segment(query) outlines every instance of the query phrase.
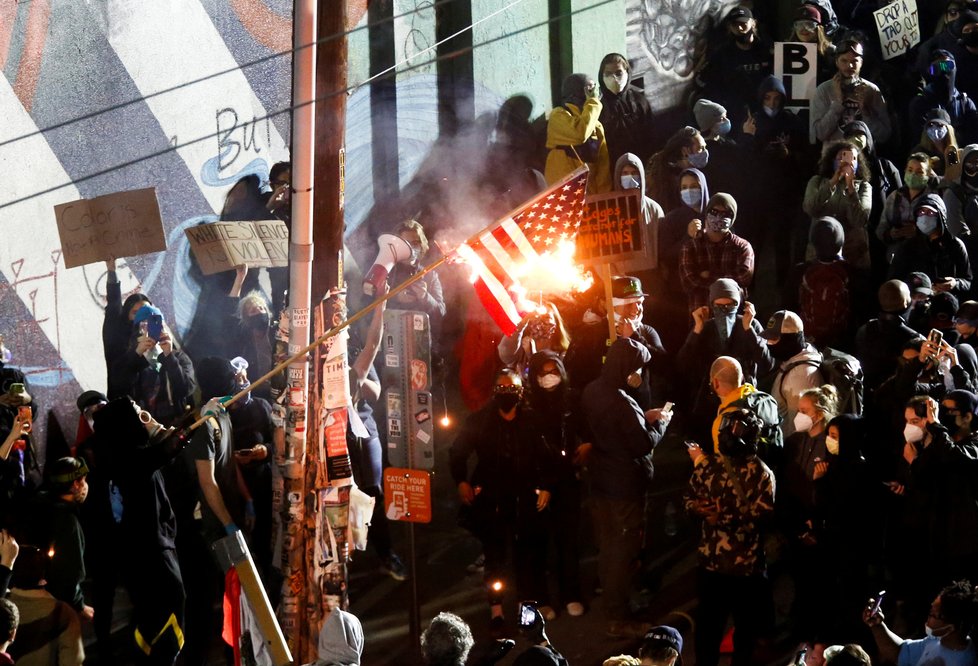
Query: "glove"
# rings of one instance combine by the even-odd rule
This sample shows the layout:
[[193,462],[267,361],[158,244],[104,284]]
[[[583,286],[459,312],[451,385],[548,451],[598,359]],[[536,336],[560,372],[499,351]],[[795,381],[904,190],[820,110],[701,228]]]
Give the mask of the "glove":
[[230,400],[231,396],[225,396],[221,398],[216,397],[209,400],[201,409],[201,416],[217,416],[225,412],[224,403]]

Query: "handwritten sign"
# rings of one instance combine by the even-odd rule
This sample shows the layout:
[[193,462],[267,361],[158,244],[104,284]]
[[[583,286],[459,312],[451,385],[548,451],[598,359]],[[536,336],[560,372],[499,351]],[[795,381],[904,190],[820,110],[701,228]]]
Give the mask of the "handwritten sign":
[[817,46],[812,43],[790,42],[776,42],[774,52],[774,76],[782,80],[787,96],[783,108],[796,112],[809,109],[817,86]]
[[429,523],[432,517],[431,484],[431,475],[429,471],[401,468],[389,468],[384,471],[384,490],[385,514],[388,519],[408,522]]
[[288,230],[283,221],[275,220],[244,222],[225,221],[203,224],[184,230],[204,275],[233,270],[240,265],[251,267],[280,267],[288,265]]
[[585,210],[576,239],[576,260],[581,263],[599,261],[603,263],[628,260],[643,250],[642,216],[638,194],[634,192],[618,192],[588,196]]
[[166,250],[167,246],[158,204],[154,188],[145,188],[61,204],[54,207],[57,225],[62,247],[62,256],[67,269],[110,259],[133,256]]
[[903,54],[920,42],[919,19],[915,0],[897,0],[873,12],[878,31],[884,60],[890,59]]

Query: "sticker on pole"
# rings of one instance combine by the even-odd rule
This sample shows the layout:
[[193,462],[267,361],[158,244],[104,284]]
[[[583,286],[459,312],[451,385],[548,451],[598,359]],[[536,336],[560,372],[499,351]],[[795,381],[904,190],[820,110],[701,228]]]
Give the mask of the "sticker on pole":
[[388,519],[408,522],[431,523],[432,508],[431,497],[431,475],[429,471],[399,468],[389,468],[384,471],[384,490],[385,512]]

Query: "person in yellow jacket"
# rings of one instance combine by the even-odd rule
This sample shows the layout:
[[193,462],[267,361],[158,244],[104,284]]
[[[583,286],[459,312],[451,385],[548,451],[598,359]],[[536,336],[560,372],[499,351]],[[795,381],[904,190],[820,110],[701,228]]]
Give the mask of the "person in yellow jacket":
[[562,85],[563,105],[552,110],[548,123],[546,146],[549,150],[545,168],[545,178],[549,186],[556,183],[581,166],[583,160],[590,168],[588,183],[588,194],[606,193],[612,191],[610,160],[603,127],[598,119],[602,110],[599,88],[590,76],[578,73],[567,76]]

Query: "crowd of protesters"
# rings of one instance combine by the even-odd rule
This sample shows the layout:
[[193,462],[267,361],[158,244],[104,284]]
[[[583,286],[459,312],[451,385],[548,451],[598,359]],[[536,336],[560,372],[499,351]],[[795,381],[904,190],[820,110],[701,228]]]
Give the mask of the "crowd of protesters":
[[[701,53],[687,124],[661,143],[648,98],[630,79],[630,62],[614,52],[600,61],[597,79],[577,73],[565,79],[539,155],[521,151],[529,181],[513,168],[514,181],[554,184],[586,162],[590,193],[634,192],[647,245],[611,281],[580,293],[557,294],[486,348],[492,360],[471,371],[480,351],[469,347],[459,360],[461,377],[480,377],[490,393],[464,422],[450,446],[449,470],[457,487],[461,522],[479,538],[493,637],[512,635],[503,590],[533,603],[520,607],[518,625],[533,645],[516,664],[566,664],[545,633],[546,622],[601,606],[608,636],[643,640],[638,656],[614,656],[607,663],[673,665],[691,637],[698,666],[714,666],[732,619],[734,666],[756,663],[758,648],[779,634],[811,647],[807,663],[978,664],[971,636],[978,613],[978,296],[973,284],[978,253],[978,3],[952,0],[919,9],[923,43],[898,58],[884,60],[867,2],[808,0],[731,8]],[[271,465],[285,425],[284,378],[264,384],[226,409],[219,403],[286,357],[280,316],[287,304],[287,274],[271,268],[264,284],[247,268],[201,280],[200,304],[182,344],[147,294],[124,295],[110,260],[103,336],[107,386],[78,396],[79,429],[71,454],[40,465],[29,434],[36,408],[26,376],[4,355],[0,364],[0,582],[11,594],[0,602],[0,660],[28,663],[81,663],[81,622],[92,622],[100,655],[114,655],[112,620],[116,588],[124,586],[132,603],[131,655],[147,664],[203,664],[218,629],[213,612],[223,581],[209,545],[244,530],[263,578],[273,585]],[[697,609],[685,632],[637,620],[629,604],[647,535],[655,449],[665,441],[685,442],[692,468],[683,508],[698,531]],[[408,574],[393,548],[381,501],[385,429],[372,414],[382,392],[375,365],[383,328],[382,306],[350,342],[351,407],[364,427],[347,435],[355,481],[378,501],[369,534],[385,574],[402,581]],[[233,186],[221,217],[230,220],[289,218],[289,166],[275,165],[267,188],[253,175]],[[816,43],[818,84],[810,109],[793,114],[785,82],[773,76],[773,39]],[[438,352],[457,342],[442,321],[453,307],[436,273],[429,273],[388,305],[429,315]],[[443,612],[428,627],[420,645],[427,664],[466,664],[473,634],[459,617]],[[359,663],[365,637],[355,616],[336,610],[322,628],[319,663]],[[412,249],[389,275],[392,286],[420,270],[430,249],[423,215],[393,229]],[[590,522],[598,552],[598,596],[582,586],[580,534]],[[772,584],[776,576],[791,583],[790,608],[777,612]],[[205,424],[186,437],[178,427],[200,416]],[[501,658],[513,645],[501,640],[489,658]]]

